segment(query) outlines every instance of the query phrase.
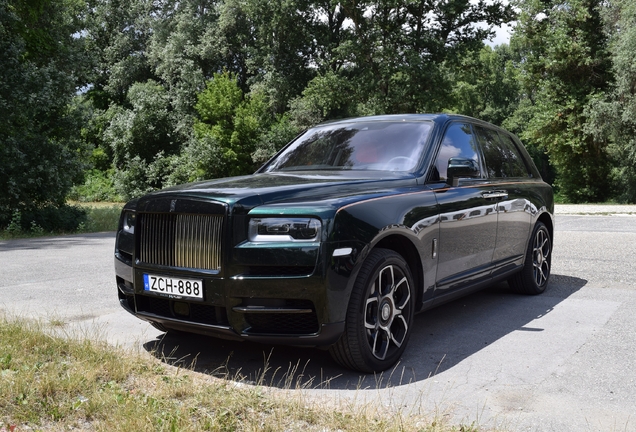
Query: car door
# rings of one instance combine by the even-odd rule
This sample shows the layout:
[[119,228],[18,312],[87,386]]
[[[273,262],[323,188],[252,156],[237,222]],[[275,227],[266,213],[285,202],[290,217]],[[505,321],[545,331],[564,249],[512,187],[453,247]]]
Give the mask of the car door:
[[[429,185],[435,192],[440,208],[440,216],[436,286],[436,296],[443,296],[463,287],[476,284],[489,278],[492,259],[496,242],[497,226],[496,202],[490,198],[491,190],[483,171],[483,163],[478,141],[471,124],[467,122],[452,122],[447,127],[440,143]],[[468,168],[464,171],[464,175],[450,176],[451,167],[464,164]]]
[[513,269],[523,262],[528,238],[531,230],[531,221],[533,210],[532,202],[528,199],[533,185],[529,168],[524,162],[522,155],[510,135],[504,132],[478,125],[474,128],[477,135],[483,152],[486,171],[493,192],[492,196],[497,202],[498,225],[495,248],[493,256],[493,276]]

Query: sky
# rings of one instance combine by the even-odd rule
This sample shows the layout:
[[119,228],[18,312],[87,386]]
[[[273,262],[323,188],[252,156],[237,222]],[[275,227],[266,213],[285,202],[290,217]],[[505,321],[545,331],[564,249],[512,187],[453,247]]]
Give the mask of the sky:
[[[492,47],[503,44],[508,44],[510,40],[512,29],[517,22],[513,22],[509,24],[501,24],[503,25],[494,29],[496,33],[492,41],[486,40],[485,39],[484,43]],[[469,0],[471,4],[475,5],[478,4],[479,0]],[[508,5],[510,0],[502,0],[502,5]],[[495,0],[486,0],[487,4],[491,4],[495,2]]]
[[501,27],[495,28],[496,34],[492,41],[487,41],[489,40],[483,41],[488,45],[492,47],[505,43],[509,43],[512,29],[512,26],[508,24],[503,24]]

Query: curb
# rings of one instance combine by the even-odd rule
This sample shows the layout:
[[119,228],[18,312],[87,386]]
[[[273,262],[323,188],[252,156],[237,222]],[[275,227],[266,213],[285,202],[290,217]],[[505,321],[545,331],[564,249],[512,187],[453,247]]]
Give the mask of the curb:
[[598,204],[555,204],[555,215],[605,215],[628,216],[636,216],[636,205],[618,205],[610,204],[612,205]]

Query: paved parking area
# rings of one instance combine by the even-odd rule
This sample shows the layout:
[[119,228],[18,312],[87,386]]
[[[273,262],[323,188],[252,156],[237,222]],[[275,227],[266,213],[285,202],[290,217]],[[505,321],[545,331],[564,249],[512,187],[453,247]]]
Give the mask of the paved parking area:
[[335,400],[369,402],[386,409],[425,414],[436,413],[452,421],[502,427],[514,431],[636,431],[636,264],[636,209],[592,211],[578,207],[572,209],[558,206],[552,278],[547,292],[532,298],[507,292],[505,283],[417,316],[408,351],[394,371],[376,376],[358,374],[338,368],[324,351],[231,342],[195,336],[165,336],[122,310],[117,303],[113,267],[114,234],[107,233],[0,242],[0,312],[66,323],[63,331],[107,339],[111,342],[146,353],[158,348],[161,359],[189,364],[196,356],[196,370],[202,373],[227,374],[248,382],[256,380],[267,367],[264,384],[273,388],[300,385],[313,396]]

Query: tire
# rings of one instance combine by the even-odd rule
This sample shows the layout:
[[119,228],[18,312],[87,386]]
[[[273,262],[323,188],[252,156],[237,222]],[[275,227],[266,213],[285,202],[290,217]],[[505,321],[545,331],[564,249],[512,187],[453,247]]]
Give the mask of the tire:
[[551,268],[551,260],[552,244],[550,234],[546,226],[542,223],[538,222],[533,231],[528,247],[523,268],[508,280],[510,286],[514,291],[525,294],[536,295],[543,293],[548,285]]
[[385,249],[375,249],[369,255],[363,264],[353,288],[347,311],[345,330],[339,340],[329,350],[334,360],[345,367],[365,373],[379,372],[388,369],[397,362],[406,348],[413,320],[415,295],[413,288],[413,279],[409,268],[402,256],[393,251]]

